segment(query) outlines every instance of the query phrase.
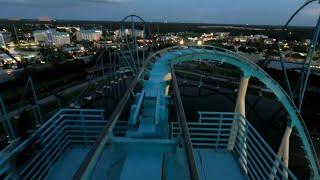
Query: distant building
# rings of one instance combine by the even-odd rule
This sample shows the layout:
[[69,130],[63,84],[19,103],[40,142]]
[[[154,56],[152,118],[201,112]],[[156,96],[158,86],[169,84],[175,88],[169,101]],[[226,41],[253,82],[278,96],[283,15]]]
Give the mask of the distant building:
[[56,26],[57,30],[61,31],[65,31],[71,33],[74,31],[80,31],[80,28],[75,26],[57,26],[57,28]]
[[230,32],[217,32],[213,35],[215,35],[217,40],[221,40],[225,39],[229,37]]
[[248,39],[247,36],[237,36],[233,38],[234,43],[235,42],[239,42],[244,43],[242,42],[247,42]]
[[276,40],[277,39],[272,39],[268,38],[270,39],[265,39],[264,42],[265,44],[270,45],[274,44]]
[[262,35],[257,34],[252,37],[256,40],[256,41],[268,39],[268,36],[262,34]]
[[38,42],[43,45],[46,44],[47,44],[48,38],[47,34],[47,30],[35,30],[37,31],[33,31],[34,40],[37,42]]
[[72,43],[70,41],[70,37],[68,33],[64,32],[54,32],[56,33],[52,33],[52,35],[53,45],[58,46],[60,46]]
[[6,48],[6,46],[4,38],[2,32],[0,32],[0,47],[5,48]]
[[22,19],[19,17],[9,17],[8,20],[11,21],[20,21]]
[[47,42],[48,38],[47,36],[47,32],[46,31],[48,30],[35,30],[37,31],[33,31],[33,35],[35,40],[36,41],[40,43],[44,43]]
[[120,31],[119,29],[115,31],[116,36],[119,37],[130,36],[134,36],[143,38],[144,36],[144,31],[142,30],[135,29],[133,33],[132,30],[133,29],[125,29],[122,31]]
[[216,39],[213,34],[214,33],[206,34],[208,33],[203,33],[200,38],[205,42],[208,41]]
[[0,32],[2,35],[5,43],[7,44],[11,42],[12,40],[12,33],[8,31],[4,30],[5,31],[0,31]]
[[[164,36],[159,36],[156,38],[160,41],[171,41],[169,40],[174,41],[178,41],[179,37],[174,35],[162,35]],[[191,40],[190,37],[187,39]]]
[[102,35],[102,31],[100,30],[81,30],[77,32],[76,33],[77,41],[83,41],[81,40],[92,41],[98,41],[100,40]]
[[33,33],[35,41],[36,41],[43,45],[48,45],[61,46],[66,44],[70,44],[70,37],[68,33],[64,32],[58,32],[54,30],[36,30],[38,31],[34,31]]
[[261,35],[257,34],[255,35],[245,36],[247,39],[247,41],[252,42],[264,42],[267,38],[268,40],[268,36],[264,35]]
[[50,22],[51,20],[51,18],[47,16],[42,16],[38,17],[38,20],[44,22]]

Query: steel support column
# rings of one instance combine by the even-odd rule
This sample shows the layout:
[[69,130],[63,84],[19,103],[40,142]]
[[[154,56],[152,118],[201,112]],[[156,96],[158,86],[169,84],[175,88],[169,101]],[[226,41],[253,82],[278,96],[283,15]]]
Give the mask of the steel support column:
[[[238,92],[236,104],[235,108],[235,112],[240,114],[244,117],[246,117],[245,106],[245,104],[246,94],[249,82],[250,77],[251,76],[244,72],[243,76],[241,78],[239,87]],[[238,127],[239,127],[237,122],[233,122],[230,139],[229,138],[228,149],[231,150],[232,150],[234,146],[235,140],[236,135],[238,131]],[[247,122],[241,122],[245,124]]]
[[[292,128],[289,124],[286,129],[283,137],[277,154],[279,157],[279,158],[283,160],[285,166],[288,168],[289,164],[289,151],[290,143],[289,139],[293,129]],[[275,175],[277,171],[277,167],[278,167],[280,163],[277,161],[272,169],[272,170]],[[288,173],[285,171],[283,171],[284,175],[287,177],[288,177]],[[270,177],[270,179],[274,179],[275,178],[273,174],[271,174]]]
[[236,103],[235,112],[238,113],[244,117],[239,119],[243,125],[244,126],[239,126],[236,128],[242,128],[242,130],[238,132],[244,137],[242,146],[241,151],[243,151],[244,156],[245,158],[243,162],[243,168],[246,173],[247,173],[247,159],[246,161],[247,155],[247,131],[246,133],[247,129],[246,126],[247,124],[244,118],[246,117],[245,105],[246,99],[246,95],[250,77],[246,72],[243,72],[243,76],[241,78],[237,99]]
[[35,87],[31,76],[29,76],[23,93],[22,98],[19,104],[19,113],[21,113],[22,109],[22,105],[25,97],[27,94],[29,86],[30,86],[32,92],[34,103],[33,107],[34,115],[34,116],[36,120],[37,125],[39,125],[43,123],[43,120],[39,104],[37,96],[35,91]]
[[241,79],[239,87],[237,99],[236,103],[235,112],[241,113],[240,114],[244,117],[246,117],[245,106],[245,101],[247,89],[250,77],[251,76],[245,75],[241,78]]
[[16,135],[12,127],[11,121],[10,120],[7,115],[7,111],[2,98],[0,95],[0,118],[1,116],[0,123],[2,120],[3,126],[4,128],[6,133],[9,138],[9,140],[14,140],[16,137]]

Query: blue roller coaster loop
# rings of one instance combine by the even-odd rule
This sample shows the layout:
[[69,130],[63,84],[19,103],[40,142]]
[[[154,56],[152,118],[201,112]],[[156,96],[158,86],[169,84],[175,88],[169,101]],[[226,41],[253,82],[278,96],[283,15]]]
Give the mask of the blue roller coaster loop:
[[[150,79],[154,78],[159,79],[165,79],[166,74],[170,74],[170,65],[186,62],[199,60],[206,61],[214,61],[233,65],[241,69],[245,75],[254,77],[261,81],[264,85],[272,91],[285,108],[290,118],[291,127],[295,128],[301,139],[303,147],[306,153],[306,157],[311,168],[313,177],[316,179],[320,179],[319,164],[311,139],[305,124],[297,108],[292,100],[276,81],[275,81],[260,67],[246,58],[240,55],[228,50],[212,46],[177,46],[159,51],[151,56],[145,61],[150,62],[154,62],[150,71]],[[162,88],[160,84],[153,84],[152,81],[146,84],[145,88],[149,89]],[[160,54],[161,58],[158,57]]]
[[[299,79],[298,81],[298,85],[297,85],[294,90],[291,86],[287,72],[287,70],[284,63],[285,59],[284,52],[283,54],[278,38],[272,46],[277,48],[279,52],[280,61],[282,70],[284,74],[285,81],[287,92],[290,98],[294,101],[295,97],[297,100],[298,110],[301,111],[302,105],[307,84],[310,73],[310,68],[311,62],[315,52],[320,30],[320,17],[319,15],[318,19],[312,39],[309,50],[306,57],[301,65],[301,71],[300,69],[301,74]],[[313,2],[318,1],[316,0],[308,0],[295,11],[287,21],[281,30],[283,38],[284,36],[285,38],[284,32],[287,30],[288,26],[300,11]],[[268,64],[269,60],[267,59],[266,63],[264,65]]]
[[[136,73],[139,71],[145,60],[150,54],[153,50],[153,40],[151,46],[152,47],[145,50],[144,48],[149,46],[146,46],[146,39],[149,38],[153,38],[150,29],[148,25],[140,16],[134,15],[127,15],[121,22],[118,38],[120,48],[119,48],[122,55],[124,56],[123,53],[123,48],[129,50],[130,58],[132,66],[132,67]],[[142,41],[143,39],[142,52],[142,57],[139,57],[138,48],[137,43],[136,26],[138,23],[142,24],[142,30],[143,34]],[[128,38],[128,34],[125,31],[125,25],[129,20],[131,33],[131,37],[130,41]],[[122,40],[120,39],[125,38]]]

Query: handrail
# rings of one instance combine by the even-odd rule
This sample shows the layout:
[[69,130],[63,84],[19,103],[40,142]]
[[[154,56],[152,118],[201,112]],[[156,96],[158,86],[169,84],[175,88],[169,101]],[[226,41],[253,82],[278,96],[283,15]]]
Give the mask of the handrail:
[[[240,127],[242,126],[246,127],[247,135],[247,141],[249,141],[248,144],[252,144],[254,148],[258,148],[253,144],[257,144],[258,146],[262,151],[255,150],[258,152],[260,157],[259,161],[261,161],[261,157],[263,161],[266,156],[270,163],[274,164],[274,163],[278,162],[280,163],[283,170],[277,171],[282,175],[280,176],[285,176],[285,174],[281,171],[285,171],[289,173],[290,178],[295,179],[297,178],[292,173],[288,168],[287,168],[283,162],[271,148],[265,141],[261,136],[255,129],[247,119],[240,114],[238,114],[239,121],[238,122]],[[275,172],[272,172],[272,167],[268,166],[270,168],[269,171],[271,172],[268,172],[272,174]],[[246,132],[240,128],[238,129],[244,133]],[[241,119],[245,121],[247,122],[245,123],[244,123]],[[264,156],[262,155],[263,153],[264,155]]]
[[190,179],[194,180],[198,180],[200,178],[199,177],[194,157],[193,153],[193,149],[187,124],[187,123],[183,106],[177,82],[174,68],[172,64],[171,64],[172,84],[173,84],[174,98],[177,111],[178,120],[180,125],[181,129],[182,138],[187,157],[188,165],[190,173]]
[[[84,109],[62,109],[56,113],[53,117],[48,120],[45,125],[38,129],[32,134],[30,138],[24,141],[17,146],[14,146],[11,151],[6,150],[2,151],[3,155],[0,161],[0,165],[1,169],[0,174],[8,172],[9,173],[6,177],[10,178],[12,175],[16,175],[27,178],[28,177],[37,174],[41,171],[42,176],[46,171],[50,169],[51,163],[56,161],[49,162],[49,159],[55,158],[55,159],[59,157],[63,151],[64,147],[68,146],[68,143],[72,143],[74,138],[86,138],[87,135],[90,139],[98,137],[98,134],[103,127],[103,124],[105,121],[103,117],[103,110],[94,109],[90,110]],[[37,154],[29,159],[25,165],[14,170],[11,163],[11,159],[16,157],[15,156],[19,153],[27,148],[27,147],[34,142],[38,142],[42,145]],[[90,135],[82,134],[80,136],[78,132],[83,132],[81,123],[85,123],[89,128],[94,127],[94,133]],[[75,128],[75,131],[74,131],[69,128]]]
[[[259,79],[265,81],[266,85],[270,84],[273,86],[274,92],[277,96],[278,94],[280,99],[286,107],[286,109],[292,118],[291,125],[297,128],[299,135],[301,135],[302,142],[308,158],[308,162],[311,166],[312,172],[314,173],[313,177],[319,178],[320,174],[319,167],[319,163],[310,135],[301,115],[298,109],[292,100],[288,95],[276,81],[272,78],[260,67],[247,58],[234,52],[225,49],[212,46],[189,46],[190,48],[195,47],[202,48],[190,54],[190,50],[180,51],[182,53],[172,53],[173,57],[170,60],[179,59],[187,59],[190,55],[190,58],[195,55],[202,56],[200,55],[206,56],[211,54],[218,55],[226,56],[232,58],[236,62],[238,62],[243,65],[249,67],[254,71],[261,73],[266,79]],[[169,49],[176,49],[179,47],[172,47]],[[212,49],[205,49],[210,48]]]
[[120,116],[120,115],[124,108],[131,95],[132,90],[133,90],[140,78],[144,71],[143,67],[142,69],[132,82],[128,88],[126,92],[110,116],[110,117],[98,138],[82,163],[80,167],[77,171],[73,178],[75,180],[85,179],[89,179],[91,173],[94,169],[95,165],[99,158],[105,146],[106,142],[110,139],[110,135],[118,120]]
[[[187,124],[193,146],[199,148],[210,148],[228,151],[228,140],[235,132],[236,138],[235,145],[233,150],[230,150],[238,160],[240,164],[244,166],[248,173],[246,174],[252,179],[267,179],[273,175],[276,179],[280,179],[285,178],[287,173],[290,179],[296,179],[295,175],[287,168],[283,162],[272,149],[259,134],[247,119],[238,113],[230,112],[198,112],[199,116],[199,120],[196,122],[188,122]],[[178,126],[178,122],[172,122],[172,132],[171,137],[176,137],[181,130]],[[233,121],[236,121],[238,131],[236,132],[231,131]],[[276,171],[273,170],[275,166]]]

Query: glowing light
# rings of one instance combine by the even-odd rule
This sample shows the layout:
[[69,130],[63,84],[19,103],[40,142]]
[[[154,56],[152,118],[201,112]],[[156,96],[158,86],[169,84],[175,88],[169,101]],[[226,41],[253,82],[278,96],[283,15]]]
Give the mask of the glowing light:
[[197,45],[202,45],[203,44],[201,40],[197,42]]
[[182,45],[184,44],[184,41],[182,40],[180,40],[179,44]]

